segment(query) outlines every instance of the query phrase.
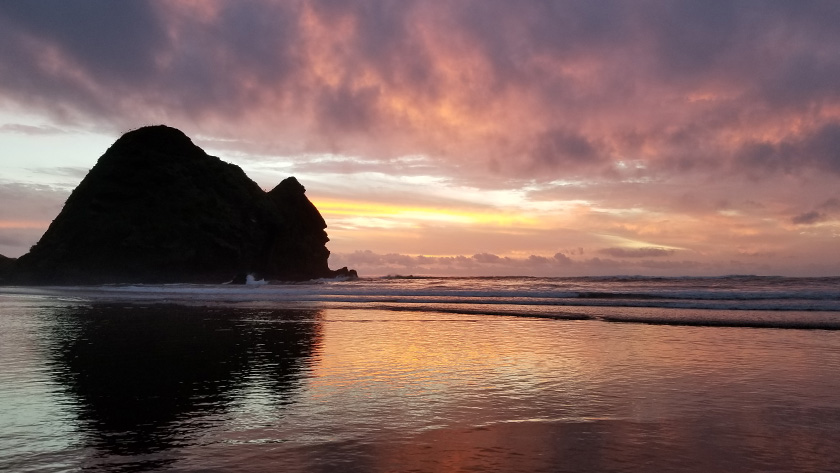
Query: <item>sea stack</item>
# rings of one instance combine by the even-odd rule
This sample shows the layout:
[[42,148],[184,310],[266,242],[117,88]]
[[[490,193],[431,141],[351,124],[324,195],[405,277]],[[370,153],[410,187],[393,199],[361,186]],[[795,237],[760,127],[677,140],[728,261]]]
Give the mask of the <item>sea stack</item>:
[[16,260],[12,258],[9,258],[3,255],[0,255],[0,284],[7,282],[11,276],[14,266]]
[[16,262],[11,280],[16,283],[53,284],[158,283],[184,282],[218,283],[239,279],[250,273],[267,279],[296,281],[341,276],[355,276],[355,271],[344,268],[333,272],[328,266],[326,222],[305,195],[305,188],[292,176],[267,194],[238,167],[207,154],[179,130],[161,125],[145,127],[126,133],[109,148],[69,197],[60,213],[37,244]]

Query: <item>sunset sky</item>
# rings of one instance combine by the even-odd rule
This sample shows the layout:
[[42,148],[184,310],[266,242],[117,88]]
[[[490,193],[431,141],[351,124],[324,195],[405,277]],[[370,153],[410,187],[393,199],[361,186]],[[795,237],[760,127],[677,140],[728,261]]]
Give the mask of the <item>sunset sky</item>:
[[294,174],[327,220],[331,267],[354,267],[364,276],[392,274],[471,275],[840,275],[840,1],[614,1],[400,0],[176,1],[44,0],[0,2],[0,254],[17,258],[39,239],[69,194],[112,142],[129,129],[161,123],[179,128],[209,153],[238,165],[265,190]]

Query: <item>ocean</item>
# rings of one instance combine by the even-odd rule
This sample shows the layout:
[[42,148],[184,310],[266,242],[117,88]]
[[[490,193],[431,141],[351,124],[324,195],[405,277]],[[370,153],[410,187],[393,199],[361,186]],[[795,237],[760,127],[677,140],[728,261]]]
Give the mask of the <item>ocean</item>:
[[293,284],[203,285],[123,285],[60,287],[0,287],[0,470],[20,472],[261,471],[341,472],[560,471],[581,472],[840,471],[840,278],[802,278],[731,276],[715,278],[456,278],[392,277]]

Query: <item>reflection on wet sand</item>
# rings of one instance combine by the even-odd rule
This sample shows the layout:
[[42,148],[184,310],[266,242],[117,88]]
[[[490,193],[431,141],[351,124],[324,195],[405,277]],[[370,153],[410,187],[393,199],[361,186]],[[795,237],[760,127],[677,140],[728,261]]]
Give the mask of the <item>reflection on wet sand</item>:
[[[186,471],[200,470],[203,465],[212,464],[222,471],[289,472],[325,473],[339,471],[346,473],[411,471],[424,472],[500,471],[507,472],[657,472],[838,471],[837,438],[834,434],[820,435],[819,429],[804,428],[791,430],[787,427],[754,429],[718,416],[673,420],[646,422],[617,419],[567,419],[495,423],[484,426],[440,428],[415,435],[382,435],[378,437],[301,445],[248,443],[236,445],[236,455],[232,456],[226,446],[215,444],[189,455],[178,466]],[[249,458],[249,464],[243,468],[241,458]]]
[[52,373],[65,388],[78,419],[80,429],[86,437],[84,447],[96,458],[112,456],[145,460],[119,466],[122,470],[158,468],[174,460],[168,455],[149,455],[194,443],[202,432],[202,419],[223,414],[233,406],[247,390],[255,385],[277,405],[293,402],[300,375],[320,342],[319,312],[308,310],[244,310],[163,305],[132,309],[120,306],[97,305],[90,307],[67,307],[47,315],[54,320],[46,332],[46,346]]
[[836,471],[838,459],[828,453],[836,450],[835,438],[815,436],[813,432],[792,432],[786,428],[762,430],[743,429],[744,424],[713,416],[704,418],[684,419],[685,423],[663,422],[642,422],[608,419],[513,422],[463,429],[443,429],[430,431],[401,444],[396,448],[378,449],[372,444],[367,455],[377,460],[368,471],[416,471],[439,472],[472,471],[543,472],[582,472],[599,471],[622,472],[673,471]]
[[155,305],[146,306],[100,305],[41,309],[39,338],[46,349],[47,370],[61,389],[62,409],[70,419],[75,445],[62,450],[62,464],[91,471],[303,471],[307,472],[464,471],[840,471],[840,413],[836,401],[840,379],[834,376],[840,363],[840,345],[835,332],[628,325],[588,321],[579,322],[366,310],[273,310],[217,305],[210,308]]

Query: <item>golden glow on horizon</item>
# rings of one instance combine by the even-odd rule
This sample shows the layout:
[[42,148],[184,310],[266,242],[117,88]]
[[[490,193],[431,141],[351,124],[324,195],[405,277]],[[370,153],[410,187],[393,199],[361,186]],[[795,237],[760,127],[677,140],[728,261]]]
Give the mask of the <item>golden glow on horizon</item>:
[[378,203],[331,200],[318,200],[313,202],[322,214],[343,217],[355,217],[369,219],[388,219],[431,222],[452,223],[467,225],[475,225],[509,227],[540,227],[541,220],[536,217],[518,213],[506,212],[496,209],[483,212],[452,208],[441,208],[410,206]]
[[618,247],[633,249],[650,248],[659,248],[669,250],[685,250],[685,248],[667,245],[646,241],[627,238],[614,235],[601,234],[599,236],[614,243]]
[[0,228],[5,229],[46,229],[51,223],[47,221],[39,221],[17,220],[6,220],[4,221],[0,220]]

